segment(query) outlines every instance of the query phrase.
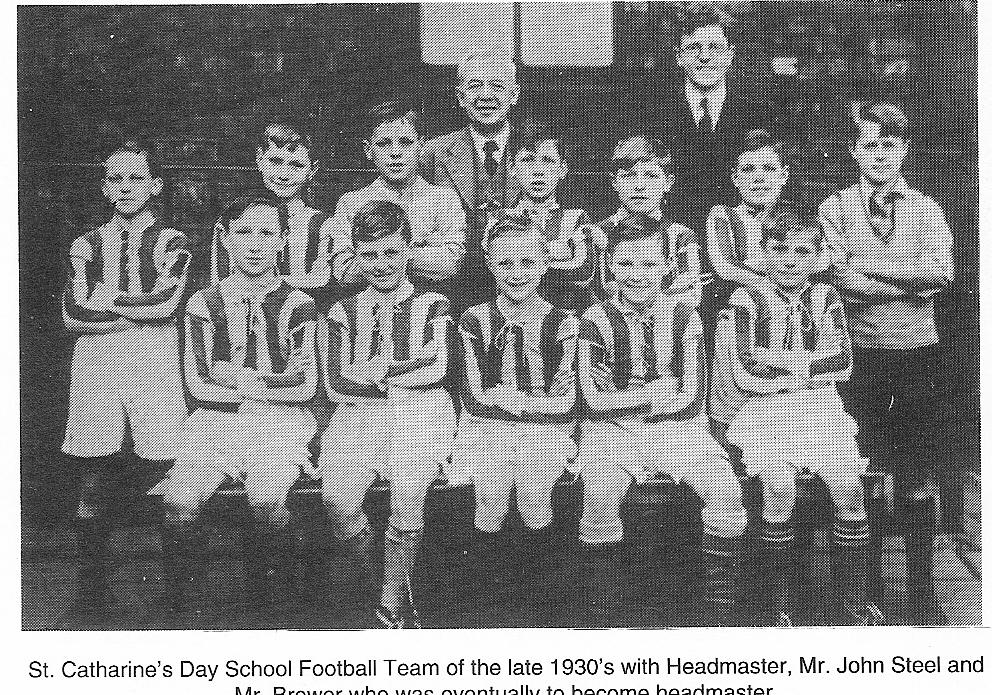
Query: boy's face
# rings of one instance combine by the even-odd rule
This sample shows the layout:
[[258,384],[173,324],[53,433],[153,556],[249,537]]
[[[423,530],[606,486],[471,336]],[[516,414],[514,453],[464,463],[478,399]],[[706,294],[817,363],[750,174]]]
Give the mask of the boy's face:
[[721,26],[717,24],[698,28],[693,34],[682,37],[676,61],[685,72],[688,79],[699,89],[705,92],[721,83],[725,78],[734,56],[734,50]]
[[266,149],[258,148],[256,152],[256,162],[264,184],[269,190],[281,199],[289,199],[299,196],[304,186],[310,182],[316,173],[317,165],[311,158],[307,146],[297,143],[291,143],[281,146],[271,142]]
[[545,140],[537,145],[536,150],[522,149],[515,155],[511,171],[520,183],[525,196],[535,202],[543,202],[552,196],[567,173],[567,167],[561,156],[554,140]]
[[459,103],[474,123],[487,127],[499,126],[506,120],[510,109],[516,104],[519,97],[519,87],[516,81],[512,65],[503,61],[482,59],[471,61],[465,66],[461,82],[457,90]]
[[877,186],[890,182],[900,175],[902,164],[908,150],[908,143],[902,137],[880,136],[880,124],[870,121],[858,121],[859,135],[850,150],[862,173],[871,183]]
[[516,304],[523,302],[535,294],[548,267],[546,255],[537,232],[524,234],[504,235],[491,241],[487,253],[487,264],[496,281],[498,292]]
[[652,305],[663,289],[667,286],[670,274],[661,239],[655,235],[645,238],[619,241],[613,249],[609,259],[609,267],[615,278],[620,295],[636,306],[646,307]]
[[407,266],[411,256],[411,247],[399,232],[373,241],[359,241],[354,244],[359,270],[373,288],[381,292],[390,292],[398,288],[407,275]]
[[151,177],[147,159],[142,153],[122,151],[111,155],[104,164],[105,174],[102,184],[102,192],[114,207],[116,212],[126,218],[132,218],[144,210],[152,197],[161,193],[163,186],[162,178]]
[[389,183],[400,184],[410,181],[416,173],[418,154],[421,141],[414,127],[407,119],[402,118],[391,122],[380,124],[369,139],[363,142],[367,157]]
[[797,289],[806,284],[817,270],[820,254],[815,239],[817,230],[812,226],[789,232],[783,240],[771,239],[766,240],[763,245],[767,262],[768,276],[772,283],[787,290]]
[[733,176],[734,183],[746,204],[762,209],[767,209],[776,202],[788,178],[788,168],[784,166],[773,148],[769,146],[742,153],[739,158]]
[[624,208],[630,213],[655,214],[661,207],[663,199],[671,187],[672,182],[665,172],[659,161],[655,160],[635,162],[632,168],[628,169],[621,168],[616,171],[613,181],[614,189],[618,195]]
[[238,218],[231,221],[228,229],[223,238],[223,242],[233,266],[250,278],[256,278],[271,274],[275,271],[278,254],[285,246],[286,240],[282,233],[278,211],[269,205],[255,205],[250,207]]

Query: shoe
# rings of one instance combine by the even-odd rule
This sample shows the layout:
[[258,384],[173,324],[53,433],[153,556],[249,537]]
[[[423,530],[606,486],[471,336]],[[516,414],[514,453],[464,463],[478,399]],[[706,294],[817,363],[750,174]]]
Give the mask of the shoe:
[[774,623],[774,626],[780,628],[793,628],[794,626],[791,616],[785,612],[780,612],[777,617]]
[[869,601],[865,603],[861,607],[857,607],[847,604],[846,602],[842,605],[839,618],[842,625],[865,626],[878,626],[887,624],[885,617],[875,603]]
[[408,606],[406,610],[401,612],[393,612],[380,605],[376,610],[375,618],[387,629],[421,629],[422,627],[418,611],[412,606]]

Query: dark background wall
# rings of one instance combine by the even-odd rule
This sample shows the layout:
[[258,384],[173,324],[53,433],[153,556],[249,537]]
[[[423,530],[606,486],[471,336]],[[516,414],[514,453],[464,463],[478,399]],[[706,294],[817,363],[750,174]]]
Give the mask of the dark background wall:
[[[403,95],[421,107],[431,136],[462,125],[452,86],[456,70],[420,62],[420,8],[400,5],[98,7],[20,7],[18,11],[18,136],[21,278],[22,489],[25,513],[62,515],[69,507],[72,479],[56,459],[65,421],[70,341],[61,324],[57,302],[64,283],[61,253],[84,228],[103,222],[109,212],[99,193],[100,157],[108,141],[121,132],[139,131],[153,139],[167,165],[163,215],[203,245],[221,206],[236,191],[256,182],[252,143],[259,128],[273,113],[292,112],[311,122],[324,166],[310,195],[317,206],[331,210],[339,195],[370,180],[359,146],[359,114],[376,99]],[[945,382],[949,463],[978,467],[978,322],[976,3],[969,0],[720,3],[738,19],[741,33],[733,75],[773,103],[779,131],[800,146],[792,177],[819,198],[854,179],[853,165],[837,132],[850,98],[881,95],[901,102],[914,124],[913,152],[907,162],[908,180],[943,205],[954,233],[957,282],[941,299],[940,322],[950,356]],[[612,206],[603,166],[618,105],[630,93],[650,99],[654,90],[681,77],[671,52],[674,14],[682,3],[614,3],[614,65],[607,68],[521,68],[522,110],[551,117],[574,146],[572,172],[564,193],[565,201],[601,214]],[[774,58],[795,59],[795,75],[774,74]]]

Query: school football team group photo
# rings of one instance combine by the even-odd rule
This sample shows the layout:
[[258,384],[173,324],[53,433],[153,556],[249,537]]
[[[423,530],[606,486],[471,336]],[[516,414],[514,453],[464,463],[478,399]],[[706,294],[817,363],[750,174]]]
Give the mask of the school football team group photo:
[[[39,48],[21,59],[21,111],[33,104],[35,131],[22,144],[21,227],[22,262],[23,610],[27,629],[282,627],[342,628],[939,625],[981,622],[977,490],[977,177],[974,93],[936,101],[975,64],[946,52],[958,74],[940,75],[918,7],[892,20],[902,48],[886,63],[887,20],[862,2],[823,3],[837,25],[812,20],[792,3],[660,3],[559,5],[556,13],[605,12],[611,63],[555,70],[535,56],[536,9],[509,5],[509,45],[443,38],[472,24],[494,37],[502,10],[466,6],[350,9],[351,51],[382,46],[382,64],[409,42],[421,73],[374,72],[350,88],[340,65],[310,76],[348,112],[333,129],[296,83],[257,108],[222,103],[224,86],[194,104],[201,82],[172,88],[153,124],[143,119],[137,83],[92,92],[108,114],[96,132],[61,122],[72,110],[53,105],[70,68],[46,66]],[[114,25],[125,34],[100,49],[123,64],[172,31],[172,53],[141,58],[159,67],[192,47],[179,8],[133,12],[177,14],[165,27]],[[18,36],[43,25],[79,46],[107,29],[112,8],[21,10]],[[283,77],[300,24],[347,11],[334,5],[285,10],[271,32],[248,27],[281,57],[259,69]],[[240,135],[235,143],[216,132],[182,142],[186,108],[232,112]],[[829,54],[846,17],[855,56],[862,40],[880,71],[859,71]],[[955,49],[967,53],[976,24],[968,2],[946,2],[930,12],[973,32]],[[88,137],[89,164],[55,166],[60,144]],[[574,59],[599,60],[592,18]],[[47,87],[26,85],[29,70],[61,74]],[[253,80],[232,49],[229,79]],[[32,258],[51,272],[32,292]],[[651,58],[634,63],[626,30]],[[960,153],[937,145],[944,122]],[[386,15],[411,32],[375,30]],[[34,144],[57,130],[55,145]]]

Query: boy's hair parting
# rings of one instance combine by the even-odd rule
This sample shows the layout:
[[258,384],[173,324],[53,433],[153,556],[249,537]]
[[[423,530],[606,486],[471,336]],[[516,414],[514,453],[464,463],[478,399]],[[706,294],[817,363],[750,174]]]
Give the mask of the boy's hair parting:
[[244,215],[247,210],[253,207],[269,207],[277,211],[280,221],[280,230],[283,235],[287,234],[288,226],[287,211],[285,207],[274,195],[258,192],[253,192],[238,196],[229,204],[220,217],[220,223],[225,231],[229,233],[231,223]]
[[618,170],[628,170],[633,168],[636,163],[658,161],[662,169],[667,176],[672,176],[671,167],[672,163],[670,150],[663,143],[655,139],[648,138],[642,135],[634,135],[618,142],[613,151],[610,172],[615,175]]
[[722,28],[731,46],[737,43],[736,30],[736,21],[731,15],[719,9],[713,4],[698,4],[694,3],[678,14],[676,32],[676,49],[680,44],[682,38],[693,35],[700,28],[712,26],[718,26]]
[[363,206],[355,215],[352,222],[352,240],[354,245],[361,242],[373,242],[397,233],[401,235],[408,244],[412,241],[410,222],[403,208],[391,202],[385,201],[372,201]]
[[504,213],[491,222],[485,231],[483,239],[483,248],[488,253],[493,242],[499,238],[535,235],[543,252],[547,254],[549,250],[547,242],[544,236],[534,224],[529,214],[514,211]]
[[511,162],[521,150],[535,152],[542,143],[550,141],[554,143],[560,157],[564,162],[568,157],[567,146],[560,134],[554,131],[546,121],[535,119],[526,119],[519,127],[512,130],[507,142],[507,153]]
[[312,160],[317,159],[314,152],[313,140],[308,130],[299,119],[291,116],[280,116],[269,121],[260,134],[257,145],[263,152],[272,146],[280,148],[286,148],[293,152],[299,146],[306,148]]
[[892,103],[879,101],[873,102],[860,102],[856,101],[851,103],[848,139],[849,143],[854,143],[860,135],[860,122],[873,122],[878,124],[880,128],[880,137],[894,137],[909,140],[909,124],[908,119],[902,109]]
[[106,156],[102,161],[105,162],[118,153],[127,152],[141,155],[146,159],[151,177],[154,178],[162,178],[162,167],[155,146],[148,140],[143,138],[129,136],[121,139],[114,143],[114,145],[108,149]]
[[611,255],[618,243],[626,241],[633,241],[660,236],[664,231],[662,221],[641,213],[625,215],[610,231],[607,237],[607,244],[606,251],[607,255]]
[[518,77],[518,70],[516,62],[511,56],[497,53],[471,53],[466,55],[458,65],[457,72],[457,76],[459,84],[463,83],[470,64],[477,62],[481,62],[504,63],[510,70],[514,82],[516,82]]
[[418,135],[422,135],[419,113],[409,105],[393,99],[375,104],[366,112],[363,131],[365,139],[371,139],[374,132],[380,125],[403,119],[402,120],[408,121]]
[[803,210],[800,206],[783,202],[776,206],[762,224],[762,245],[766,245],[770,241],[785,241],[790,234],[804,234],[809,236],[818,251],[822,249],[824,235],[818,221],[814,215]]
[[736,167],[741,155],[768,147],[774,151],[783,167],[787,167],[791,164],[789,154],[782,140],[775,137],[768,131],[763,129],[755,129],[750,131],[745,135],[737,149],[734,165]]

